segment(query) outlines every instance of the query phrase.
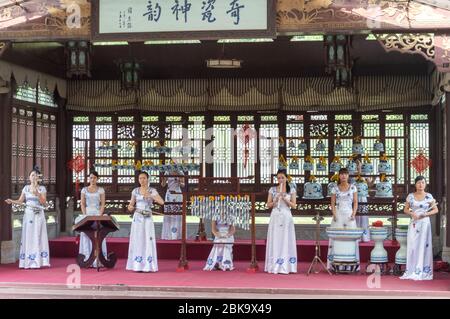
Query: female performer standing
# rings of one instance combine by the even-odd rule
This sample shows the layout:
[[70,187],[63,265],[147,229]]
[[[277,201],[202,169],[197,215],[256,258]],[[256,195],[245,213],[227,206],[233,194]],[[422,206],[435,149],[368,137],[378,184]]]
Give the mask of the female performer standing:
[[400,279],[425,280],[433,280],[433,261],[432,238],[430,216],[438,213],[438,209],[435,205],[436,203],[431,194],[425,192],[426,184],[426,180],[422,175],[415,178],[415,185],[416,191],[407,196],[404,212],[412,217],[408,228],[407,241],[407,263],[405,272]]
[[145,172],[140,172],[139,177],[140,187],[133,189],[131,199],[127,209],[131,212],[135,210],[133,217],[131,228],[128,258],[126,269],[129,270],[147,272],[154,272],[158,271],[156,244],[155,232],[151,209],[154,201],[160,205],[164,205],[164,202],[155,189],[149,186],[149,175]]
[[[79,222],[83,217],[88,216],[99,216],[104,214],[105,204],[105,192],[103,188],[98,186],[97,184],[99,177],[98,173],[94,171],[90,173],[89,178],[90,185],[88,187],[84,187],[81,192],[81,208],[83,215],[78,217],[75,223]],[[86,260],[88,259],[91,253],[92,249],[92,244],[90,240],[83,231],[80,235],[79,253],[84,255]],[[105,257],[107,253],[106,239],[102,243],[102,252]],[[92,266],[97,268],[97,260],[95,260]]]
[[47,230],[46,220],[44,212],[44,206],[46,202],[46,190],[44,186],[39,185],[40,171],[36,166],[31,172],[29,176],[30,184],[25,186],[22,191],[20,198],[17,200],[6,199],[6,203],[20,205],[24,203],[26,206],[22,224],[22,233],[19,257],[19,268],[40,268],[44,266],[50,267],[49,248]]
[[284,274],[297,273],[297,252],[295,230],[293,218],[291,212],[291,208],[296,208],[296,189],[289,185],[286,170],[278,170],[277,175],[278,185],[272,187],[269,191],[267,204],[268,208],[272,208],[268,229],[266,248],[265,267],[266,272],[277,274],[279,273]]
[[[164,213],[177,212],[181,212],[181,205],[177,204],[167,204],[170,202],[183,202],[183,197],[181,193],[181,188],[184,187],[184,179],[178,170],[174,169],[170,173],[170,175],[177,175],[179,176],[163,177],[161,183],[162,187],[165,187],[167,184],[167,189],[165,197],[165,202],[166,204],[164,208]],[[162,233],[161,238],[168,240],[174,240],[181,239],[181,231],[182,215],[164,215],[163,222]]]
[[[339,181],[337,186],[332,189],[331,194],[331,206],[333,217],[330,227],[333,228],[357,228],[355,217],[358,207],[358,203],[357,190],[355,186],[349,183],[349,171],[345,168],[341,168],[339,171]],[[330,238],[329,243],[327,261],[327,268],[332,270],[332,263],[334,258],[333,249],[333,245],[334,241]],[[358,241],[356,241],[356,255],[359,263],[359,250]]]

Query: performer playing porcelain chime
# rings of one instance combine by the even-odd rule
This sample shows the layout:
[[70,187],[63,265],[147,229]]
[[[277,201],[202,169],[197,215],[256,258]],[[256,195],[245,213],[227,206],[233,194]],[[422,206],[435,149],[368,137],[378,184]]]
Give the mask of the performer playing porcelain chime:
[[[165,201],[164,212],[167,213],[176,211],[181,213],[181,205],[168,204],[171,202],[183,202],[183,196],[181,192],[185,182],[182,173],[175,168],[174,167],[171,171],[166,173],[166,175],[174,175],[170,177],[163,177],[161,181],[162,188],[167,185],[167,189],[165,197]],[[163,222],[161,239],[174,240],[181,239],[182,221],[182,215],[164,215]]]
[[[355,217],[358,206],[357,187],[349,183],[349,171],[345,168],[341,168],[339,172],[339,180],[338,185],[331,190],[331,206],[333,217],[330,228],[357,228]],[[333,241],[331,238],[329,241],[327,261],[327,268],[332,269],[333,255]],[[356,255],[359,263],[359,251],[358,242],[355,240],[356,250]]]
[[282,274],[297,273],[297,252],[295,230],[293,218],[291,212],[291,208],[296,208],[296,189],[289,184],[286,170],[280,169],[277,174],[278,185],[271,187],[268,196],[267,206],[272,209],[268,228],[265,263],[265,271],[271,273]]
[[[79,216],[75,221],[76,224],[86,216],[100,216],[104,214],[105,204],[105,192],[103,188],[98,186],[97,184],[99,177],[98,173],[94,171],[89,174],[89,186],[83,188],[81,192],[81,208],[83,215]],[[81,232],[80,236],[79,253],[85,255],[85,262],[89,257],[92,250],[92,245],[91,241],[87,235],[83,232]],[[105,258],[107,254],[106,239],[104,239],[101,246],[102,252]],[[91,267],[97,267],[97,260],[95,260]]]
[[208,257],[204,270],[209,270],[219,269],[225,271],[234,269],[233,262],[233,248],[235,228],[231,220],[227,220],[224,212],[217,219],[212,221],[212,232],[215,237],[214,241],[214,245]]
[[431,223],[429,217],[439,212],[435,201],[430,193],[425,192],[426,184],[426,180],[422,175],[415,178],[415,185],[416,191],[407,196],[404,212],[410,216],[411,220],[408,228],[407,241],[407,263],[405,272],[400,279],[425,280],[433,280],[433,260],[432,237]]
[[128,270],[147,272],[154,272],[158,271],[155,230],[152,215],[153,201],[164,206],[164,201],[160,196],[155,189],[149,186],[149,175],[145,172],[140,172],[139,177],[140,187],[136,188],[132,191],[131,199],[127,209],[131,212],[134,212],[131,228],[129,247],[128,258],[126,268]]
[[19,268],[29,269],[30,268],[40,268],[46,266],[50,266],[50,262],[48,238],[46,220],[44,212],[44,206],[46,203],[46,188],[39,184],[41,173],[36,166],[30,173],[29,177],[30,183],[23,188],[21,195],[18,200],[7,199],[5,203],[12,204],[21,205],[25,203],[26,206],[22,224],[22,233],[19,257]]

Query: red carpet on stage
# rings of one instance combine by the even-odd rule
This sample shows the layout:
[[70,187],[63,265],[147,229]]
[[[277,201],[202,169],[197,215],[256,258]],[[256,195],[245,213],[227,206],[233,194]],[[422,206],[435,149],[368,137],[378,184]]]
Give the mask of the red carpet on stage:
[[[51,257],[66,258],[74,258],[78,253],[78,248],[75,237],[61,237],[56,239],[50,240],[50,253]],[[206,260],[212,246],[212,241],[203,242],[199,241],[189,240],[187,243],[187,258],[190,260]],[[181,248],[181,241],[157,240],[157,251],[159,259],[179,259]],[[129,238],[107,238],[108,252],[115,252],[118,258],[126,259],[128,255],[128,248]],[[311,240],[297,240],[298,261],[303,262],[310,262],[313,258],[315,254],[315,242]],[[237,261],[246,261],[250,260],[251,254],[251,240],[237,240],[233,248],[233,258]],[[367,262],[370,257],[370,253],[374,245],[373,241],[365,243],[360,243],[360,257],[362,262]],[[388,252],[389,261],[394,263],[396,251],[399,249],[399,244],[389,240],[385,242],[385,247]],[[265,240],[256,240],[256,253],[258,262],[265,260]],[[321,259],[326,260],[328,241],[321,241]]]
[[[159,273],[138,273],[125,270],[126,259],[119,259],[114,269],[101,269],[99,273],[94,269],[81,269],[81,285],[107,286],[112,285],[143,287],[154,287],[159,289],[172,287],[195,288],[209,288],[215,291],[229,289],[252,291],[263,290],[268,293],[281,291],[293,293],[297,291],[326,294],[330,292],[346,294],[351,293],[367,294],[384,292],[399,296],[406,293],[418,296],[433,296],[450,297],[450,273],[435,273],[435,279],[431,281],[420,281],[402,280],[394,276],[381,276],[379,288],[368,288],[368,275],[337,275],[331,276],[324,272],[307,276],[306,273],[309,263],[298,263],[298,274],[276,275],[263,273],[264,263],[259,263],[260,271],[253,273],[247,273],[246,270],[249,264],[245,262],[235,262],[235,270],[226,272],[220,271],[207,272],[202,270],[204,261],[194,261],[189,263],[190,269],[184,272],[176,272],[177,260],[159,260]],[[75,263],[73,258],[51,258],[51,268],[44,268],[36,270],[19,270],[17,264],[0,265],[0,285],[10,284],[42,284],[65,285],[70,273],[67,269],[67,265]]]

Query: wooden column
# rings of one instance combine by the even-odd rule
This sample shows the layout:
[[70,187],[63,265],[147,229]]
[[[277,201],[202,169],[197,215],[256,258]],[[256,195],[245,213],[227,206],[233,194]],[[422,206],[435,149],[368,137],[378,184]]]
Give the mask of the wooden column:
[[60,214],[59,219],[60,223],[59,227],[61,232],[66,232],[66,196],[69,196],[68,179],[71,179],[71,171],[68,170],[66,165],[69,160],[70,153],[72,146],[72,141],[68,142],[68,129],[72,127],[71,121],[68,121],[68,115],[65,108],[66,100],[61,98],[57,98],[58,112],[57,117],[56,160],[56,176],[57,196],[59,200],[59,204]]
[[449,159],[450,151],[450,144],[448,140],[450,133],[450,92],[446,92],[445,119],[445,137],[446,135],[445,142],[445,154],[446,152],[445,161],[445,168],[446,166],[445,175],[445,189],[446,205],[445,209],[446,217],[446,245],[444,246],[450,247],[450,209],[449,205],[450,201],[449,202],[450,196],[450,189],[449,185],[450,179],[450,157]]
[[11,206],[6,204],[4,200],[11,197],[11,193],[12,189],[11,184],[11,165],[12,151],[11,147],[12,131],[12,90],[8,93],[4,94],[0,94],[0,141],[2,141],[0,148],[0,217],[0,241],[8,241],[12,240],[12,221]]
[[[442,203],[442,198],[444,194],[444,161],[442,160],[444,152],[444,142],[443,138],[444,134],[443,129],[443,111],[441,103],[434,106],[430,116],[431,116],[430,127],[430,157],[432,161],[431,174],[430,173],[431,181],[430,190],[437,202]],[[433,233],[438,236],[440,235],[440,213],[436,219],[435,230],[434,228]]]

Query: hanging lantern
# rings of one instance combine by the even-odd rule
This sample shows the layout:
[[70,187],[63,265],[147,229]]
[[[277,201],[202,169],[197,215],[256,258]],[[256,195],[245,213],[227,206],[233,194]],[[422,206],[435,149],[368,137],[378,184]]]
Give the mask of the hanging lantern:
[[334,77],[335,87],[352,87],[352,73],[353,61],[350,54],[351,36],[345,35],[327,35],[324,39],[324,45],[326,49],[326,72]]
[[140,63],[134,60],[127,60],[119,62],[119,66],[121,73],[121,86],[122,90],[133,90],[135,91],[140,89],[141,65]]
[[66,55],[66,76],[71,79],[73,76],[80,77],[91,77],[90,68],[90,43],[87,41],[68,41],[66,45],[65,51]]

